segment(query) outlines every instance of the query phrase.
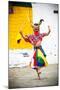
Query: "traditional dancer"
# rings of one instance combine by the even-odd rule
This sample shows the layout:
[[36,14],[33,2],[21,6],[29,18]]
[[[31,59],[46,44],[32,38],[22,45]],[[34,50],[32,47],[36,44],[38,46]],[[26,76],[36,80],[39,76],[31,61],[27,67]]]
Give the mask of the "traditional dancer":
[[42,69],[40,68],[48,65],[48,63],[46,59],[46,55],[41,45],[41,44],[43,37],[48,36],[49,35],[51,30],[50,31],[50,26],[48,26],[48,32],[46,33],[42,33],[41,35],[40,30],[39,26],[42,24],[43,20],[44,21],[42,18],[39,23],[34,23],[36,24],[32,25],[34,33],[33,35],[25,35],[25,37],[21,31],[20,32],[21,35],[25,41],[31,43],[34,47],[34,52],[33,59],[30,63],[30,66],[34,69],[35,69],[38,75],[38,79],[42,79],[40,78],[41,70],[39,69]]

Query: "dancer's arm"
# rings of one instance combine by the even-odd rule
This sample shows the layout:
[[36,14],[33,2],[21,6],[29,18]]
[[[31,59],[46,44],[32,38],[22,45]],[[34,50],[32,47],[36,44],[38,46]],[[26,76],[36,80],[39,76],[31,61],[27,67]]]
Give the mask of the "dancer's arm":
[[29,36],[25,35],[23,35],[23,34],[20,30],[20,33],[23,39],[27,42],[32,43],[30,44],[35,45],[35,41],[34,43],[32,39],[31,41],[31,36],[29,39]]
[[51,31],[50,26],[48,26],[48,32],[47,33],[43,33],[42,36],[42,37],[47,36],[49,35]]
[[48,33],[46,33],[46,37],[47,36],[49,35],[51,31],[50,26],[48,26]]
[[28,37],[29,36],[25,35],[27,36],[23,35],[22,31],[19,32],[23,39],[27,42],[29,42]]

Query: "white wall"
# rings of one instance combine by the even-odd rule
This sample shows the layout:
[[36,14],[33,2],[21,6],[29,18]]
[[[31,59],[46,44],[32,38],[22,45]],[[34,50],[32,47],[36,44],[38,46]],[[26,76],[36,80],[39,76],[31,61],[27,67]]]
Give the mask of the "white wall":
[[33,23],[37,22],[38,23],[40,19],[44,19],[44,21],[40,27],[40,31],[41,33],[45,32],[49,31],[48,30],[47,26],[50,25],[51,31],[50,35],[44,38],[42,44],[43,47],[47,55],[48,62],[51,63],[58,63],[58,30],[59,32],[58,27],[58,14],[54,14],[53,12],[54,10],[58,10],[58,5],[56,4],[44,4],[34,3],[32,4],[33,10]]

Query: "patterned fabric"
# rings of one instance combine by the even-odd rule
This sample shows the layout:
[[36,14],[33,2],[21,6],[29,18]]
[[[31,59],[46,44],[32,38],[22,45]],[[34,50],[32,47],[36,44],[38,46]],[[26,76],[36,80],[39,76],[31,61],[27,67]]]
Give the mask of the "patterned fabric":
[[[43,67],[48,65],[48,63],[46,59],[46,55],[43,49],[42,48],[41,44],[39,47],[34,47],[34,51],[33,60],[31,62],[31,67],[35,69],[35,68],[39,67]],[[45,33],[41,34],[36,35],[38,34],[34,35],[29,35],[28,38],[29,41],[32,45],[35,41],[37,44],[38,41],[42,41],[43,37],[47,34]]]
[[29,34],[28,39],[30,43],[38,42],[40,39],[42,42],[43,37],[47,34],[45,33],[41,33],[43,34],[35,35],[30,35]]
[[31,67],[35,69],[35,68],[40,67],[47,66],[48,64],[48,63],[45,56],[43,54],[39,48],[34,51],[33,60],[31,62]]

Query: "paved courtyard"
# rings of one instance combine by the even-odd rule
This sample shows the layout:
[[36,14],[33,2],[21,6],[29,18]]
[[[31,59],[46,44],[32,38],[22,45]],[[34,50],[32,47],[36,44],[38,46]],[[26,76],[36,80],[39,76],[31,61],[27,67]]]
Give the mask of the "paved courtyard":
[[47,65],[49,66],[43,69],[42,70],[41,76],[41,80],[38,80],[37,78],[37,74],[35,70],[30,68],[31,67],[26,67],[22,68],[18,67],[9,68],[9,88],[28,88],[35,87],[48,86],[55,86],[56,85],[57,87],[58,83],[58,65],[56,64],[50,64],[52,65]]

